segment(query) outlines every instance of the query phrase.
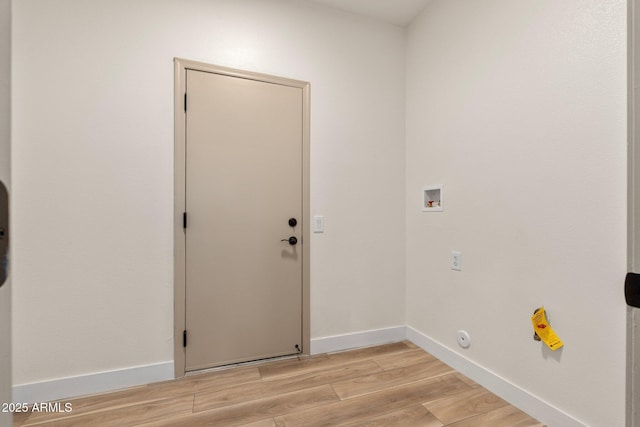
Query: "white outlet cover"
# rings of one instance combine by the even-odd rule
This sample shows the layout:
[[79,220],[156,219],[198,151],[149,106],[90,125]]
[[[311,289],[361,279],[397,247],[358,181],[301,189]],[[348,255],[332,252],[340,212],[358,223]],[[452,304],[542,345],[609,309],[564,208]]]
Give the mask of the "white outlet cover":
[[459,330],[458,332],[457,330],[457,341],[460,346],[465,349],[470,347],[471,343],[471,338],[469,334],[467,332],[463,330]]
[[461,271],[462,269],[462,265],[461,252],[457,251],[452,251],[451,254],[451,269],[457,271]]

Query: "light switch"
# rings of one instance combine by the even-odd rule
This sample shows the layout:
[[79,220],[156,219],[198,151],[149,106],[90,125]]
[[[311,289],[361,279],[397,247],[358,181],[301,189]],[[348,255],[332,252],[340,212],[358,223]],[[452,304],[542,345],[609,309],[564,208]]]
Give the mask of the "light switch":
[[323,233],[324,231],[324,217],[321,215],[315,215],[313,218],[313,232],[316,233]]

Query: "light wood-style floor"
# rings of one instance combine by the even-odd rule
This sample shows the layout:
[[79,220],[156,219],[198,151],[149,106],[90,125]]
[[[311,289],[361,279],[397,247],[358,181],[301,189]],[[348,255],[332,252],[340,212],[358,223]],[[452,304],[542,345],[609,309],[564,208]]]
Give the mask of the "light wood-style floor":
[[131,388],[115,392],[69,400],[73,409],[70,413],[45,413],[15,414],[14,426],[46,425],[51,426],[246,426],[256,427],[289,426],[315,426],[502,427],[540,427],[540,423],[439,361],[410,342],[404,342],[296,359],[283,360],[188,376],[181,379]]

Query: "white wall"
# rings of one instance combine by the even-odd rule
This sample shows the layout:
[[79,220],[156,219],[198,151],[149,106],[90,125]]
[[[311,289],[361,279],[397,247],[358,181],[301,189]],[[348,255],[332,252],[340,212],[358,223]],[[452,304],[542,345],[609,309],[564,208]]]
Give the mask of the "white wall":
[[[626,6],[625,0],[512,1],[508,0],[434,0],[411,26],[407,36],[407,325],[584,423],[594,426],[624,426],[625,402],[625,307],[622,289],[626,265]],[[547,308],[552,325],[566,346],[554,353],[532,340],[531,313],[542,304]],[[420,213],[420,187],[441,183],[446,187],[444,213]],[[472,346],[464,352],[455,342],[456,330],[465,328],[472,337]],[[458,273],[449,268],[451,250],[462,251],[463,269]]]
[[[405,266],[406,270],[406,324],[588,425],[623,426],[625,311],[621,288],[625,270],[626,228],[626,177],[625,2],[621,0],[507,1],[434,0],[407,32],[405,101],[405,47],[403,30],[296,0],[98,0],[22,0],[14,4],[13,158],[14,220],[14,385],[170,361],[172,356],[173,56],[311,81],[312,87],[312,212],[326,215],[326,234],[312,236],[311,323],[313,339],[405,324]],[[529,315],[544,304],[566,348],[552,353],[533,341]],[[420,213],[420,188],[426,184],[445,184],[445,212]],[[456,347],[455,330],[468,329],[474,342],[466,352]],[[463,272],[449,270],[450,250],[463,252]],[[405,104],[406,108],[406,183],[405,178]]]
[[[0,0],[0,180],[8,187],[10,183],[10,150],[11,134],[10,130],[11,120],[10,112],[11,88],[11,0]],[[7,280],[0,290],[0,402],[10,402],[12,378],[11,371],[11,297],[10,284]],[[10,413],[0,413],[0,427],[8,427],[12,425],[12,418]]]
[[173,360],[172,268],[173,142],[173,57],[179,57],[310,81],[312,106],[311,209],[326,216],[326,233],[312,236],[311,273],[311,338],[404,325],[404,33],[400,28],[297,1],[273,0],[99,0],[22,0],[14,3],[14,141],[13,164],[15,236],[14,283],[14,384],[18,385]]

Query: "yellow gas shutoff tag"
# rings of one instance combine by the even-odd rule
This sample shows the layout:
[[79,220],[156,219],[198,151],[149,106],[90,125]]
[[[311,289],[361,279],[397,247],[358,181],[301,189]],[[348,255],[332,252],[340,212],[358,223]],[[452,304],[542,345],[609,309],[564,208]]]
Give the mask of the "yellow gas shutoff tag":
[[550,349],[555,351],[563,346],[563,342],[559,338],[550,326],[547,320],[545,312],[544,307],[542,307],[538,310],[537,310],[531,318],[534,330],[540,338]]

